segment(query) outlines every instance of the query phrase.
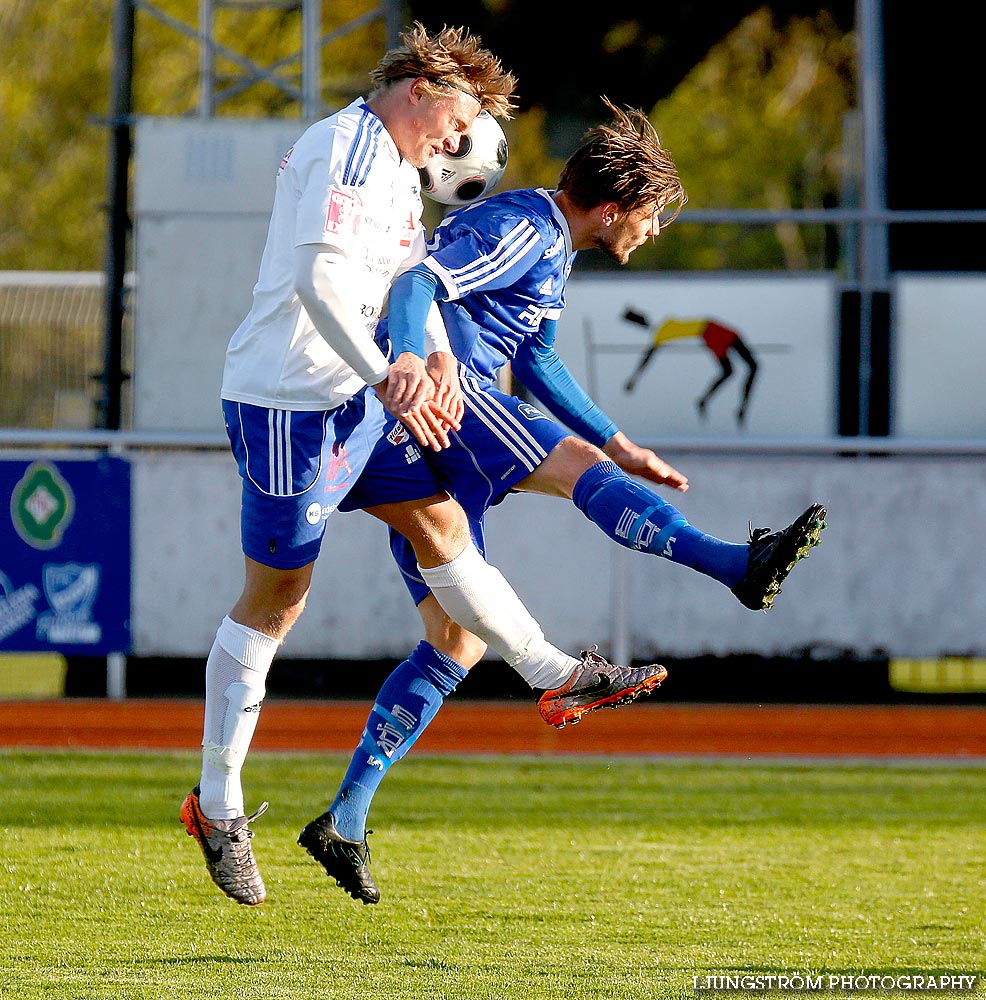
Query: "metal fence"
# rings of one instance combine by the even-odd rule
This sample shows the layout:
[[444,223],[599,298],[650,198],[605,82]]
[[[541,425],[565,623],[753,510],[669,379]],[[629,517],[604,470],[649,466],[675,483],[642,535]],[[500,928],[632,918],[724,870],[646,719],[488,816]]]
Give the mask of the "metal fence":
[[97,272],[47,272],[9,271],[0,273],[0,428],[78,429],[94,427],[104,361],[104,274]]

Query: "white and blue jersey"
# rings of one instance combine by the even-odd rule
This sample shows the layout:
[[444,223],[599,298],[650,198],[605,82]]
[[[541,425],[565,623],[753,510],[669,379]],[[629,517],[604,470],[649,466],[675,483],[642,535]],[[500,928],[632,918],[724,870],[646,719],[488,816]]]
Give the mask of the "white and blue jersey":
[[[450,214],[436,230],[430,243],[428,257],[395,280],[390,297],[389,331],[395,356],[405,349],[420,351],[425,318],[430,303],[437,299],[453,351],[460,363],[460,379],[466,403],[461,430],[450,435],[451,447],[413,460],[381,440],[362,477],[340,509],[349,509],[423,497],[426,478],[457,499],[469,516],[477,546],[483,551],[483,519],[486,511],[535,470],[570,432],[534,405],[498,391],[493,385],[501,368],[510,361],[514,373],[551,413],[590,442],[602,446],[618,429],[580,387],[553,348],[557,323],[565,303],[565,286],[575,258],[567,222],[545,189],[504,192]],[[429,592],[417,573],[413,550],[392,531],[392,549],[416,604]]]
[[[228,436],[243,480],[242,539],[244,553],[258,562],[286,570],[312,563],[319,550],[326,520],[358,478],[384,428],[386,414],[375,394],[367,390],[367,374],[355,371],[319,333],[295,291],[296,247],[312,244],[330,246],[346,260],[344,292],[365,327],[352,332],[372,344],[394,274],[424,254],[419,174],[403,157],[380,119],[361,99],[308,128],[283,158],[275,178],[273,209],[250,312],[233,335],[227,351],[221,394]],[[381,369],[374,380],[386,376],[386,356],[374,347]]]
[[[425,249],[419,174],[401,155],[381,120],[360,100],[309,127],[283,157],[275,178],[273,207],[251,309],[230,340],[226,354],[221,395],[223,399],[289,410],[327,410],[339,405],[366,385],[365,376],[354,371],[319,333],[295,291],[296,248],[305,244],[332,246],[346,262],[339,270],[340,294],[344,293],[365,329],[351,331],[351,336],[373,339],[394,276],[405,266],[421,259]],[[386,375],[386,359],[380,358],[382,369],[372,372],[378,380]]]

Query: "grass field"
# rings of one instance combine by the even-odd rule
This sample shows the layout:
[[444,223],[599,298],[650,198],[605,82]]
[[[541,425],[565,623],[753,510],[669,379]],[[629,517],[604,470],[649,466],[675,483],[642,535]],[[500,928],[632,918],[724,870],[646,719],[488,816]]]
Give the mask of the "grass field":
[[371,818],[374,873],[384,895],[378,907],[364,907],[346,897],[293,842],[301,825],[324,807],[345,767],[341,756],[252,754],[245,773],[250,808],[267,796],[272,808],[257,824],[254,846],[268,885],[269,901],[259,909],[236,906],[212,886],[197,847],[176,820],[178,804],[198,773],[198,755],[6,752],[0,754],[0,996],[5,1000],[84,1000],[354,998],[524,998],[695,998],[694,976],[753,974],[981,974],[975,994],[984,995],[986,769],[973,767],[813,766],[619,759],[412,758],[396,766],[379,792]]

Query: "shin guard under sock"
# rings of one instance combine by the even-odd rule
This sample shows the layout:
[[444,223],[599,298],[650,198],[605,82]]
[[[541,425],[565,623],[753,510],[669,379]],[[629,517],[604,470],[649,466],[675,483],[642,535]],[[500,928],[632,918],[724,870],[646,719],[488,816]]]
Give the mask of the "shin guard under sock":
[[351,840],[364,840],[366,820],[373,796],[392,764],[404,756],[438,712],[446,698],[466,675],[467,670],[423,640],[409,657],[391,673],[379,691],[359,743],[336,797],[329,807],[340,835]]
[[706,534],[691,526],[680,512],[650,489],[633,479],[613,462],[603,461],[588,469],[576,482],[573,492],[573,503],[611,538],[625,547],[663,557],[709,576],[731,588],[745,573],[749,547],[745,544],[730,543]]

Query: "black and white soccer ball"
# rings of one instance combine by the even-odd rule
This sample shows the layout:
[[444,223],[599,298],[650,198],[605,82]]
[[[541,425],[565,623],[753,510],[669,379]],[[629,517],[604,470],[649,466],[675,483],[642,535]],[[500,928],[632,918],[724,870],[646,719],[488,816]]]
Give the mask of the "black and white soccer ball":
[[508,144],[502,128],[496,118],[486,111],[480,111],[469,130],[461,138],[458,149],[455,153],[441,153],[434,155],[420,172],[423,195],[443,205],[459,206],[471,203],[490,194],[504,174],[508,157]]

